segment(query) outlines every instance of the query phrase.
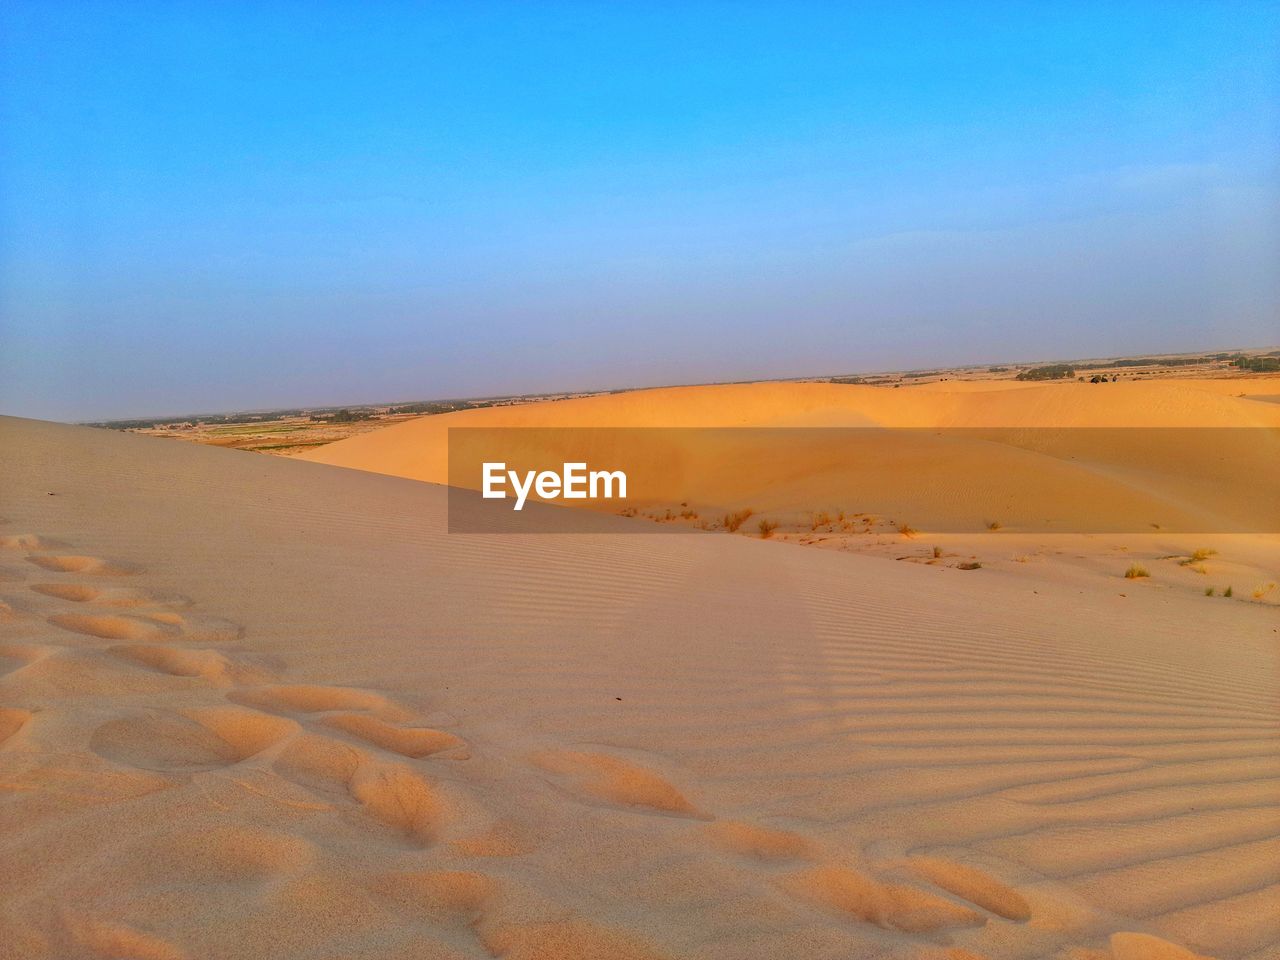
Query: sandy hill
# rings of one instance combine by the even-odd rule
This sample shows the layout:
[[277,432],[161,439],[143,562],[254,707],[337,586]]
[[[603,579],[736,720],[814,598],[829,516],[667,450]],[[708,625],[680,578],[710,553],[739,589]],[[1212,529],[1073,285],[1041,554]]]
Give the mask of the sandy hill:
[[[1010,569],[971,574],[723,536],[614,536],[635,521],[577,511],[575,535],[447,535],[442,487],[372,473],[74,427],[0,418],[0,897],[0,957],[154,960],[512,958],[993,958],[1272,958],[1280,947],[1279,637],[1273,608],[1124,586],[1087,597],[1049,562],[1031,580]],[[840,405],[815,394],[812,411],[825,418]],[[660,392],[632,401],[670,410]]]
[[[746,507],[788,515],[835,509],[892,517],[922,530],[973,531],[996,519],[1010,530],[1106,531],[1280,532],[1280,502],[1272,495],[1280,481],[1280,405],[1226,395],[1214,381],[1141,381],[1110,384],[935,383],[918,388],[891,389],[851,385],[775,383],[659,389],[420,418],[309,451],[302,459],[478,489],[480,461],[490,459],[545,467],[569,459],[626,471],[635,479],[630,503],[641,508],[687,505],[708,515]],[[478,439],[465,471],[458,462],[449,476],[449,429],[522,427],[523,435]],[[912,428],[885,436],[829,429],[862,427]],[[625,436],[582,428],[660,428]],[[597,508],[617,511],[615,503],[596,503]]]

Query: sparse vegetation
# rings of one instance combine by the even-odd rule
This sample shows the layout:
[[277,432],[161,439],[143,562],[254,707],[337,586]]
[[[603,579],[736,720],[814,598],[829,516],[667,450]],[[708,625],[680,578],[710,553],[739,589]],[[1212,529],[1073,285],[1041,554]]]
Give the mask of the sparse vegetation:
[[989,531],[997,531],[1001,529],[1002,525],[1000,521],[996,520],[990,520],[992,521],[987,521],[986,526]]
[[815,531],[820,527],[826,526],[831,523],[831,519],[829,513],[825,511],[815,512],[811,515],[811,531]]
[[980,569],[983,565],[977,561],[968,561],[957,564],[957,569],[964,570],[973,570]]
[[935,545],[932,549],[932,555],[934,559],[941,558],[942,554],[941,548]]
[[1124,576],[1127,579],[1133,579],[1148,578],[1150,575],[1148,570],[1140,564],[1134,563],[1125,571]]
[[898,533],[905,537],[914,537],[918,532],[917,530],[906,523],[900,523],[896,528]]
[[779,525],[777,521],[765,519],[760,519],[758,526],[759,534],[762,539],[766,539],[770,538]]
[[1263,585],[1260,585],[1252,591],[1252,599],[1259,600],[1275,589],[1276,584],[1274,582]]
[[1223,593],[1223,597],[1228,598],[1233,598],[1233,586],[1228,586]]
[[[1201,562],[1217,554],[1217,550],[1202,548],[1196,550],[1189,556],[1179,561],[1179,566],[1191,566]],[[1202,568],[1197,572],[1205,572]]]
[[736,532],[755,512],[749,508],[724,515],[722,522],[724,528],[730,532]]
[[1204,595],[1207,597],[1211,597],[1215,596],[1215,591],[1214,587],[1210,586],[1205,588]]
[[1065,364],[1054,364],[1029,369],[1022,371],[1015,376],[1018,381],[1034,381],[1060,379],[1069,379],[1075,376],[1075,370],[1072,366]]

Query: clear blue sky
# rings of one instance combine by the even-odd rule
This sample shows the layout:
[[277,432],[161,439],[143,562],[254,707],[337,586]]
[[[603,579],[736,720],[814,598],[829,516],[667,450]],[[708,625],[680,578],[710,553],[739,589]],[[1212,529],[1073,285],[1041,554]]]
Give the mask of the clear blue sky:
[[71,419],[862,371],[952,363],[1260,345],[1280,340],[1280,5],[1231,3],[1017,4],[582,3],[83,3],[11,0],[0,6],[0,413]]

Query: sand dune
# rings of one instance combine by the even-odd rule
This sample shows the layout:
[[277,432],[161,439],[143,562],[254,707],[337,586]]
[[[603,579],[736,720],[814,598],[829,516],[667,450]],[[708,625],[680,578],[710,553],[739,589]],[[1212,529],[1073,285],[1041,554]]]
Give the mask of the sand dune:
[[3,784],[0,955],[27,958],[457,957],[574,958],[904,957],[1273,958],[1280,942],[1277,626],[1273,609],[1249,602],[1210,604],[1172,592],[1109,590],[1082,604],[1078,589],[1049,568],[1033,580],[993,570],[981,585],[926,567],[719,536],[610,536],[634,521],[577,512],[578,535],[447,536],[441,488],[375,474],[30,421],[1,421],[3,494],[0,560],[0,774]]
[[[411,421],[309,451],[306,460],[479,489],[481,461],[498,448],[502,459],[540,469],[575,459],[626,471],[634,487],[627,504],[639,510],[689,510],[708,517],[748,507],[789,521],[817,511],[839,510],[888,517],[923,531],[976,532],[997,518],[1008,530],[1044,532],[1280,532],[1280,507],[1272,493],[1280,479],[1280,405],[1225,395],[1214,381],[1140,381],[1110,384],[939,383],[900,390],[850,385],[777,383],[666,389],[462,412]],[[447,444],[450,428],[524,428],[520,435],[487,433],[478,441],[484,456],[457,445],[451,475]],[[676,428],[626,434],[575,428]],[[833,428],[913,428],[886,434]],[[586,505],[616,512],[614,502],[596,501]]]

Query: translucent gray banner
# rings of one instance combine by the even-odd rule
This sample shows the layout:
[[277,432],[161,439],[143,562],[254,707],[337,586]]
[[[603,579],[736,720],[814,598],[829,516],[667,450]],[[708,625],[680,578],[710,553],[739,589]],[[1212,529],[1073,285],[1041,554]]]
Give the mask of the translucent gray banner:
[[[721,529],[769,535],[770,522],[781,530],[826,527],[942,532],[992,530],[1044,533],[1280,533],[1280,430],[1273,428],[602,428],[453,428],[449,430],[449,531],[455,533],[548,533],[606,529],[618,533],[688,532]],[[600,514],[624,518],[601,526]]]

